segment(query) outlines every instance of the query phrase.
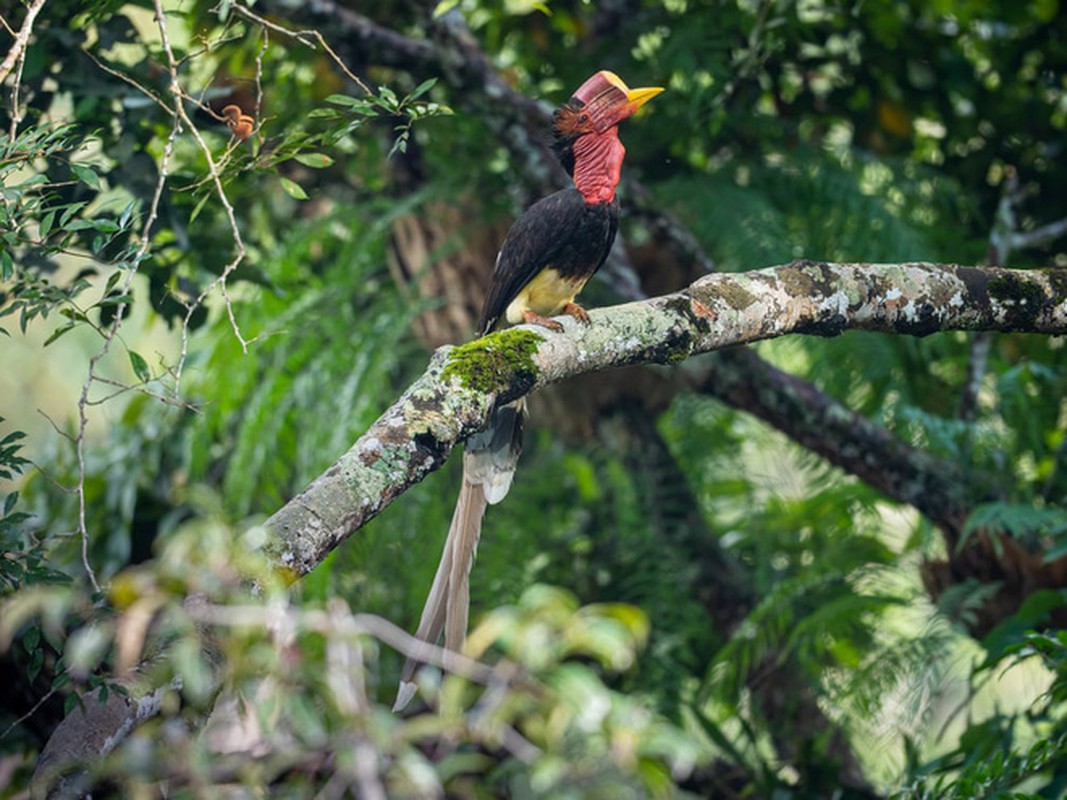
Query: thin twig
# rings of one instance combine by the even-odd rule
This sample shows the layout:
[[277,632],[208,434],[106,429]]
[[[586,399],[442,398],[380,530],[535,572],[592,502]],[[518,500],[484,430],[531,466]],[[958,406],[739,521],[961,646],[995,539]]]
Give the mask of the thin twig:
[[[5,66],[12,55],[17,50],[15,58],[16,66],[12,84],[11,97],[11,116],[9,128],[9,136],[13,141],[16,137],[19,126],[23,118],[19,100],[21,81],[25,64],[26,49],[24,41],[20,48],[17,41],[5,60]],[[29,12],[20,35],[24,34],[28,41],[32,19]],[[38,11],[43,4],[44,0],[39,0],[37,4]],[[8,67],[7,71],[4,75],[5,80],[12,68]],[[36,12],[31,8],[32,16],[36,16]]]
[[258,126],[262,118],[263,100],[262,73],[263,75],[263,58],[267,51],[269,46],[269,35],[267,26],[261,27],[263,42],[255,58],[256,67],[255,76],[256,95],[253,116]]
[[247,354],[248,346],[256,339],[246,340],[240,331],[227,290],[227,279],[245,257],[246,251],[233,207],[226,194],[215,158],[200,132],[184,108],[183,100],[188,98],[181,85],[178,75],[178,61],[174,54],[170,41],[161,0],[155,0],[156,20],[160,35],[162,47],[167,57],[171,93],[174,98],[176,115],[192,135],[207,162],[209,174],[230,226],[235,246],[235,255],[224,267],[220,275],[210,282],[192,302],[186,304],[187,311],[182,326],[180,356],[174,371],[176,395],[180,390],[180,382],[188,352],[188,332],[192,316],[216,287],[220,287],[231,327],[243,350]]
[[129,84],[153,101],[169,114],[173,115],[174,111],[168,104],[153,91],[122,71],[114,68],[95,56],[91,51],[84,49],[82,52],[99,68],[105,72]]
[[[371,636],[402,654],[481,684],[488,684],[497,679],[502,669],[507,670],[507,665],[492,667],[458,653],[418,639],[384,618],[371,614],[361,613],[342,615],[322,610],[313,609],[288,612],[296,615],[300,629],[332,637],[349,638],[361,636]],[[249,627],[266,625],[270,609],[256,605],[217,605],[204,603],[187,607],[186,611],[194,622],[225,627]]]
[[196,413],[200,413],[200,409],[196,404],[158,392],[152,391],[146,388],[148,384],[158,381],[162,375],[135,383],[131,384],[97,375],[94,382],[105,385],[115,387],[116,391],[88,401],[89,406],[103,405],[115,398],[131,392],[136,392],[158,401],[164,404],[173,406]]
[[[125,319],[128,303],[121,303],[116,307],[113,321],[107,331],[99,331],[105,339],[100,351],[90,358],[88,371],[78,402],[78,431],[75,441],[78,466],[78,479],[76,491],[78,499],[78,531],[82,541],[81,554],[83,565],[94,590],[101,591],[89,558],[89,536],[86,518],[86,501],[85,482],[86,478],[85,441],[88,422],[86,410],[92,403],[88,396],[94,383],[98,381],[97,366],[108,353]],[[168,177],[169,164],[180,127],[180,122],[177,113],[173,113],[172,125],[160,162],[158,178],[141,233],[141,243],[130,262],[121,290],[123,295],[128,295],[139,266],[146,257],[151,244],[151,232],[157,219],[161,200]],[[180,109],[180,103],[176,103],[176,109]]]
[[44,4],[46,0],[34,0],[28,8],[21,28],[16,36],[11,48],[0,65],[0,83],[5,81],[17,63],[21,62],[31,34],[34,21]]
[[1023,249],[1044,246],[1067,234],[1067,217],[1055,222],[1044,225],[1031,231],[1021,232],[1015,232],[1011,238],[1011,244],[1014,249]]
[[12,731],[31,717],[58,691],[53,687],[44,695],[23,715],[17,719],[2,733],[0,733],[0,741],[7,737]]
[[240,15],[260,25],[265,29],[269,29],[296,40],[308,47],[314,48],[314,44],[307,39],[312,39],[319,44],[344,74],[367,94],[373,94],[367,85],[356,75],[350,70],[344,62],[330,46],[320,32],[314,29],[295,31],[272,22],[256,14],[249,9],[239,4],[235,4],[230,7]]

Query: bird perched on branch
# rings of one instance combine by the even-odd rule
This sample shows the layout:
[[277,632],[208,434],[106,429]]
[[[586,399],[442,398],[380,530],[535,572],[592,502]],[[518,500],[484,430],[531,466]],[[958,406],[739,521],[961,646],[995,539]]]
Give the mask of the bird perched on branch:
[[[478,328],[479,335],[486,335],[502,322],[512,324],[531,323],[561,332],[562,325],[550,317],[565,313],[587,324],[588,314],[574,299],[606,259],[617,234],[619,211],[616,195],[625,149],[618,136],[618,125],[664,89],[656,87],[630,89],[614,72],[600,71],[587,80],[553,115],[553,148],[575,185],[539,200],[510,227],[499,253]],[[463,482],[443,552],[415,637],[433,644],[444,630],[446,648],[458,652],[466,636],[469,602],[469,576],[486,506],[500,502],[509,490],[522,446],[525,411],[524,398],[495,409],[486,429],[468,439],[464,455]],[[395,709],[405,706],[416,690],[412,680],[418,661],[410,657],[404,665]]]

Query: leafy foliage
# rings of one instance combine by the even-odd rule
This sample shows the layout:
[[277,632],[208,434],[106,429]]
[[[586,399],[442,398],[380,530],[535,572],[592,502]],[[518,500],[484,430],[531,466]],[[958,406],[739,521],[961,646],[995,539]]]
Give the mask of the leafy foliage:
[[[3,496],[0,514],[0,561],[3,565],[0,575],[0,597],[6,597],[30,585],[65,581],[67,576],[52,567],[41,542],[26,541],[25,527],[30,514],[16,509],[19,499],[19,492],[12,491]],[[0,477],[9,481],[24,471],[30,462],[20,454],[24,432],[12,431],[0,438]],[[0,416],[0,424],[5,420]]]
[[[404,719],[392,717],[374,698],[393,689],[378,670],[379,636],[406,638],[382,619],[354,613],[340,600],[291,607],[265,563],[255,555],[256,527],[238,534],[207,514],[174,533],[154,565],[123,571],[112,580],[108,608],[98,610],[62,645],[70,671],[77,679],[110,660],[130,697],[142,698],[155,686],[172,686],[166,712],[138,730],[92,770],[93,781],[107,780],[126,792],[148,780],[167,780],[174,787],[207,780],[219,786],[239,782],[265,790],[282,778],[291,791],[303,793],[320,784],[361,793],[384,785],[397,794],[466,790],[475,783],[502,791],[580,797],[592,792],[642,791],[658,795],[706,754],[689,734],[600,682],[595,664],[611,672],[630,667],[647,634],[647,621],[638,609],[618,604],[580,607],[567,592],[534,585],[513,606],[497,609],[472,631],[467,653],[477,656],[492,647],[503,656],[496,668],[446,676],[428,667],[420,677],[421,695],[432,708]],[[61,618],[87,601],[76,594],[23,594],[5,603],[0,645],[8,646],[14,633],[39,615]],[[182,722],[209,712],[219,691],[225,700],[215,708],[204,737]],[[254,751],[237,738],[241,724],[257,731]],[[243,581],[256,578],[264,594],[252,602]],[[130,675],[128,666],[144,662],[143,670]]]
[[[1021,726],[1019,720],[1010,716],[996,715],[967,729],[955,750],[926,764],[914,766],[918,780],[894,796],[899,798],[968,797],[1036,797],[1059,796],[1067,785],[1067,769],[1064,765],[1067,752],[1067,734],[1056,708],[1065,698],[1067,639],[1062,630],[1055,633],[1025,633],[1017,637],[1004,651],[1020,661],[1038,659],[1049,669],[1054,679],[1043,699],[1023,715],[1029,725]],[[1043,787],[1039,793],[1027,791],[1034,786]],[[986,668],[995,668],[991,661]]]

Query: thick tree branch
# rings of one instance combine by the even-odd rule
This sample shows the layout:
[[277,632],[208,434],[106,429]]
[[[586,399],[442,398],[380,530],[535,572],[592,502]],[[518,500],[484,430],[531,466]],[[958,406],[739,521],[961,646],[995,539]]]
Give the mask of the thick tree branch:
[[835,264],[805,261],[739,274],[704,276],[682,292],[593,312],[589,327],[566,318],[563,335],[525,326],[493,335],[460,347],[438,349],[428,369],[340,460],[266,522],[273,535],[268,550],[274,561],[298,577],[313,568],[326,554],[377,514],[397,496],[444,463],[454,446],[484,425],[494,403],[514,399],[540,387],[580,374],[637,363],[673,364],[699,353],[794,333],[832,336],[853,329],[922,336],[945,330],[1023,331],[1056,335],[1067,334],[1067,277],[1054,270],[1025,271],[936,264]]

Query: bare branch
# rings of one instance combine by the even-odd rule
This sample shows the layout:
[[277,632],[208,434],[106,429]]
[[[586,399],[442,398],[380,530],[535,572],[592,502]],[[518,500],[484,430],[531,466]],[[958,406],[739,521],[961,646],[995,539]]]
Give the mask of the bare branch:
[[32,25],[38,13],[44,4],[44,0],[35,0],[27,11],[23,25],[13,45],[0,68],[0,82],[6,80],[9,74],[14,70],[14,77],[12,81],[10,105],[11,109],[9,128],[9,135],[11,139],[15,138],[22,119],[22,112],[19,99],[22,76],[25,63],[27,44],[32,31]]
[[505,679],[508,684],[513,683],[517,675],[517,668],[505,659],[491,666],[463,655],[420,640],[386,619],[372,614],[352,613],[342,604],[337,604],[327,610],[286,608],[258,605],[241,605],[187,604],[186,609],[192,620],[214,627],[248,627],[267,628],[276,623],[279,615],[284,617],[284,624],[295,630],[311,631],[323,634],[332,642],[349,642],[363,636],[373,637],[399,652],[477,683],[488,684]]
[[1054,222],[1049,223],[1033,230],[1014,233],[1011,238],[1011,246],[1015,249],[1023,249],[1044,246],[1067,234],[1067,217]]
[[0,83],[6,80],[15,66],[22,58],[32,32],[34,22],[46,0],[33,0],[28,9],[21,28],[16,36],[15,40],[0,66]]
[[88,48],[81,51],[101,70],[128,84],[160,106],[166,113],[173,116],[174,112],[163,99],[156,95],[154,91],[124,72],[111,66],[99,58]]
[[13,721],[0,735],[0,741],[6,738],[10,733],[36,714],[39,709],[52,697],[56,694],[57,690],[53,685],[26,713]]

